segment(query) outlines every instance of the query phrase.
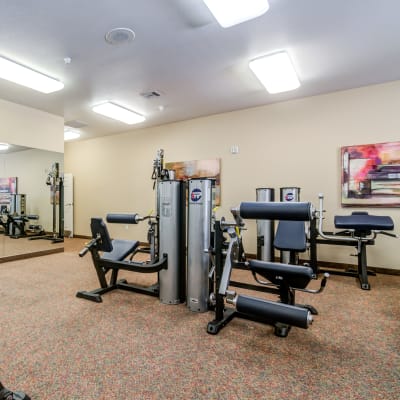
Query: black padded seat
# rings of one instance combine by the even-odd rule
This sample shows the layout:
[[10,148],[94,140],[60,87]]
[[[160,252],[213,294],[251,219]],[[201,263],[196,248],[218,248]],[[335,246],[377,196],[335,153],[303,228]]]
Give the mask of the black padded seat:
[[279,250],[286,251],[293,251],[304,252],[307,246],[306,242],[305,223],[302,221],[280,221],[277,230],[274,241],[274,247]]
[[304,289],[309,283],[312,278],[313,280],[313,271],[311,267],[270,262],[268,262],[257,260],[249,260],[249,266],[252,271],[262,276],[274,284],[281,285],[284,281],[291,287],[300,289]]
[[103,252],[102,259],[113,261],[123,261],[127,256],[135,251],[138,247],[140,243],[139,241],[133,241],[125,240],[115,239],[111,241],[112,245],[112,252]]
[[106,260],[115,261],[120,261],[124,260],[127,256],[135,251],[138,247],[140,243],[139,241],[124,240],[118,239],[111,240],[107,227],[101,217],[95,217],[91,219],[91,225],[92,237],[95,238],[99,236],[101,237],[101,241],[97,245],[98,250],[103,252],[102,258]]
[[349,230],[354,230],[363,232],[367,231],[376,230],[388,231],[394,229],[394,223],[391,217],[387,216],[380,216],[370,215],[366,213],[353,213],[352,215],[346,216],[334,216],[334,223],[336,228],[344,229]]

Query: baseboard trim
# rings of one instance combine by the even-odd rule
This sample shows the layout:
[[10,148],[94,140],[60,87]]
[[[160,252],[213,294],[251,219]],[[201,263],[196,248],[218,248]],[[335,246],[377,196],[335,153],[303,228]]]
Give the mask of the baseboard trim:
[[27,253],[23,254],[14,255],[3,257],[0,258],[0,263],[4,263],[6,262],[19,260],[48,255],[58,253],[64,252],[64,248],[63,247],[59,247],[57,248],[34,252]]
[[84,235],[74,234],[72,238],[85,239],[89,239],[90,241],[91,237],[92,236]]

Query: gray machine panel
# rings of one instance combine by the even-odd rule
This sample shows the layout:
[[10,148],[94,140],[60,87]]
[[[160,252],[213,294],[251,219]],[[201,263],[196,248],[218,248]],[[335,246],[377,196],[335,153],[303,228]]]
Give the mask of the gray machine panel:
[[213,206],[214,205],[213,198],[215,183],[214,179],[192,179],[189,181],[188,212],[188,250],[187,273],[187,304],[190,311],[197,312],[205,312],[208,310],[209,294],[210,290],[209,283],[210,258],[207,252],[211,243],[211,222]]
[[185,210],[184,187],[184,182],[167,180],[158,182],[159,230],[159,239],[160,247],[159,252],[160,256],[167,253],[168,259],[168,269],[159,272],[160,294],[160,302],[167,304],[178,304],[183,302],[185,298]]
[[[275,225],[273,220],[257,220],[257,259],[265,261],[274,261],[274,249],[273,245],[274,237],[274,225]],[[256,188],[256,202],[273,202],[275,192],[273,188]]]

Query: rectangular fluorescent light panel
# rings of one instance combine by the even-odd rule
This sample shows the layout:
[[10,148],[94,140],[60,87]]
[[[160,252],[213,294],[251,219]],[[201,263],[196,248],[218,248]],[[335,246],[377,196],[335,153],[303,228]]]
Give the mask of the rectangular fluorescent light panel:
[[285,52],[281,52],[258,58],[249,62],[249,67],[265,87],[268,92],[272,94],[293,90],[299,87],[300,83],[292,63],[287,53]]
[[7,80],[20,85],[25,86],[46,94],[58,91],[64,88],[64,83],[37,72],[29,68],[13,62],[0,56],[0,78]]
[[138,123],[145,121],[145,117],[139,114],[111,102],[107,102],[93,107],[92,110],[97,113],[105,116],[125,123],[130,125]]
[[225,28],[244,22],[262,15],[269,10],[269,4],[267,0],[203,0],[220,25]]
[[80,133],[74,130],[68,128],[64,128],[64,141],[67,141],[77,139],[80,137]]

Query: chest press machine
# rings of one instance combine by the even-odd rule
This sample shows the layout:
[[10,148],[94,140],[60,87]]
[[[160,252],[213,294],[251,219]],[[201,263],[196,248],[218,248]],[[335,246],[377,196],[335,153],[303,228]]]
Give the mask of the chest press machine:
[[[313,321],[312,315],[317,313],[313,307],[306,305],[296,305],[295,300],[295,290],[314,294],[322,292],[326,284],[329,275],[325,275],[318,290],[311,290],[306,288],[310,282],[315,276],[312,268],[258,260],[240,261],[240,255],[241,240],[238,233],[244,226],[242,219],[274,219],[296,221],[307,221],[313,218],[313,212],[311,203],[275,203],[245,202],[238,208],[230,210],[235,218],[235,223],[227,223],[224,219],[215,222],[215,246],[213,250],[217,291],[215,301],[215,319],[207,324],[207,333],[216,334],[229,322],[235,317],[239,317],[269,324],[275,326],[275,335],[286,338],[292,325],[306,329]],[[259,285],[246,284],[230,280],[233,267],[244,267],[250,270]],[[278,294],[280,302],[271,301],[245,295],[238,295],[235,291],[229,290],[230,286]],[[226,244],[224,234],[229,235],[229,243]],[[260,280],[259,275],[269,282]],[[234,306],[226,307],[225,302]]]

